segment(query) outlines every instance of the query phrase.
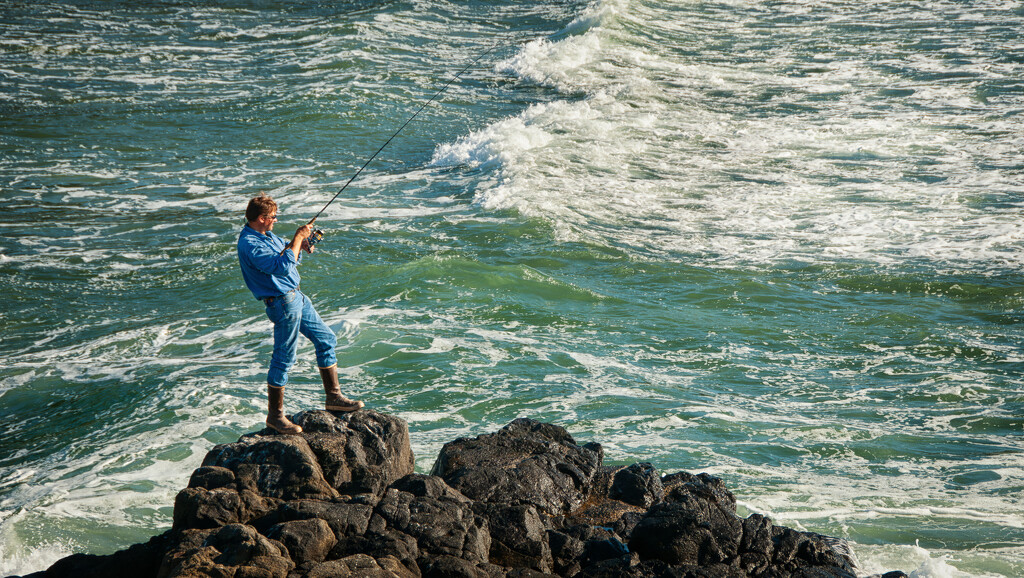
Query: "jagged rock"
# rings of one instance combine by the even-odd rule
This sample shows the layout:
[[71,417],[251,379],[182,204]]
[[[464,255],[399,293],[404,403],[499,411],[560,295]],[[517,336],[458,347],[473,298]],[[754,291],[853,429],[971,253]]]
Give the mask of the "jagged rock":
[[328,500],[341,494],[378,493],[393,481],[413,471],[413,460],[407,426],[403,420],[373,411],[352,412],[341,417],[326,411],[305,411],[293,416],[294,421],[305,429],[301,435],[283,436],[266,429],[259,433],[243,436],[237,443],[217,445],[207,456],[191,483],[192,488],[249,490],[260,496],[285,500],[308,499]]
[[313,410],[292,417],[305,429],[301,435],[284,436],[265,430],[213,448],[176,499],[172,530],[145,543],[108,556],[75,555],[61,560],[40,577],[136,577],[324,578],[330,576],[417,578],[421,576],[477,578],[623,577],[664,578],[854,578],[854,555],[837,539],[775,526],[769,519],[755,514],[743,520],[736,515],[736,500],[721,479],[705,474],[678,473],[660,477],[651,463],[603,467],[600,444],[578,445],[565,429],[527,419],[516,420],[497,432],[445,444],[430,475],[414,474],[407,425],[397,418],[368,410],[343,415]]
[[502,566],[513,568],[528,568],[543,572],[551,572],[553,560],[544,523],[534,506],[477,503],[473,507],[473,511],[487,520],[491,539],[489,554],[490,562]]
[[614,536],[602,538],[593,538],[584,542],[583,554],[581,558],[581,564],[585,567],[600,561],[615,559],[629,554],[628,547]]
[[211,490],[202,487],[190,488],[180,491],[175,501],[173,520],[173,529],[189,529],[215,528],[229,524],[240,523],[244,524],[267,513],[275,500],[267,500],[249,490],[236,491],[230,488],[215,488]]
[[664,495],[664,488],[655,468],[650,463],[644,462],[631,465],[615,473],[608,496],[612,498],[646,509],[656,502],[661,501]]
[[242,437],[238,442],[216,446],[207,454],[202,466],[217,466],[233,471],[235,478],[234,489],[251,491],[261,496],[286,500],[305,499],[317,499],[328,500],[340,494],[326,481],[317,457],[304,437],[300,435],[269,435],[251,434]]
[[643,511],[626,511],[610,526],[614,532],[628,542],[635,528],[643,518],[646,513]]
[[521,417],[493,434],[485,434],[473,439],[463,438],[444,445],[431,471],[468,497],[476,501],[536,506],[541,512],[553,515],[566,514],[580,506],[589,492],[589,485],[602,460],[602,452],[598,443],[579,446],[564,428]]
[[329,560],[338,559],[358,554],[366,554],[378,560],[388,556],[393,557],[409,571],[419,576],[420,572],[417,561],[420,557],[418,544],[415,538],[406,534],[393,530],[367,531],[365,535],[348,536],[340,540],[328,556]]
[[773,539],[776,529],[770,520],[758,514],[753,514],[742,521],[742,535],[739,547],[739,567],[748,573],[754,575],[762,573],[772,564],[774,549],[774,543]]
[[736,556],[742,525],[738,518],[727,521],[706,515],[709,509],[705,504],[663,502],[653,506],[634,529],[629,544],[631,550],[637,552],[641,559],[657,559],[672,565],[697,565],[704,566],[726,562]]
[[379,559],[375,559],[365,554],[356,554],[340,559],[321,563],[310,568],[303,578],[419,578],[421,574],[413,572],[404,566],[395,558],[391,556],[386,556]]
[[553,561],[553,569],[560,576],[573,576],[582,569],[580,562],[584,549],[584,541],[564,531],[549,530],[547,538]]
[[458,557],[447,555],[442,555],[426,559],[422,562],[423,578],[495,578],[495,575],[479,565]]
[[[565,525],[578,524],[612,527],[619,527],[630,530],[645,512],[645,508],[623,501],[621,488],[613,493],[613,484],[620,474],[629,469],[624,466],[605,466],[598,469],[591,481],[590,491],[584,502],[574,511],[567,516]],[[644,502],[643,498],[636,496],[635,501]],[[619,533],[619,536],[628,537],[628,534]]]
[[404,420],[372,410],[363,410],[355,412],[341,414],[325,411],[304,411],[293,416],[293,421],[304,429],[302,435],[316,456],[326,481],[341,494],[380,493],[394,481],[414,471],[414,459],[409,438],[408,426]]
[[474,563],[487,563],[490,540],[486,520],[476,515],[469,503],[454,499],[419,496],[390,487],[375,509],[375,514],[379,515],[390,529],[412,536],[416,539],[421,558],[425,555],[438,556],[453,556]]
[[214,530],[188,530],[184,532],[176,547],[170,550],[165,556],[156,578],[196,578],[214,576],[226,576],[238,578],[243,576],[277,578],[285,578],[295,566],[288,556],[288,551],[282,544],[260,535],[253,527],[239,524],[230,524]]
[[722,479],[703,473],[695,475],[687,472],[679,472],[664,477],[661,482],[665,490],[664,500],[668,502],[687,503],[695,503],[704,502],[712,504],[724,514],[736,515],[736,499],[726,487]]
[[337,540],[331,528],[324,519],[315,518],[279,523],[273,526],[266,533],[267,537],[279,541],[287,548],[291,558],[295,563],[316,562],[323,562],[330,551],[336,544]]
[[391,487],[400,491],[409,493],[415,496],[450,500],[465,503],[472,503],[472,501],[457,490],[446,484],[443,479],[432,475],[410,474],[396,481]]
[[556,575],[527,568],[517,568],[505,573],[503,572],[498,575],[506,578],[558,578]]
[[856,578],[855,567],[851,560],[839,552],[821,535],[797,531],[787,528],[777,528],[773,538],[774,545],[773,568],[799,575],[818,578]]
[[364,534],[367,530],[373,511],[373,507],[367,504],[348,502],[309,500],[297,500],[283,503],[273,514],[264,518],[261,524],[254,524],[259,530],[272,525],[291,521],[317,519],[325,521],[335,536],[336,540],[340,540],[347,536]]
[[659,560],[642,561],[634,554],[630,554],[619,557],[603,560],[590,564],[584,569],[573,575],[577,578],[683,578],[687,576],[686,571],[680,568],[670,566]]
[[192,488],[203,488],[208,490],[212,490],[226,487],[235,488],[235,477],[234,472],[229,469],[217,466],[201,466],[194,471],[190,478],[190,481],[187,487]]
[[630,539],[631,549],[639,554],[642,559],[658,559],[673,565],[695,565],[706,566],[730,561],[736,557],[743,528],[741,519],[736,516],[735,499],[720,479],[704,474],[696,475],[682,472],[665,478],[664,484],[668,489],[663,502],[654,505],[633,529]]
[[549,542],[559,575],[573,576],[583,569],[602,561],[618,558],[628,554],[628,548],[615,533],[604,527],[585,524],[579,524],[563,528],[561,532],[549,532]]

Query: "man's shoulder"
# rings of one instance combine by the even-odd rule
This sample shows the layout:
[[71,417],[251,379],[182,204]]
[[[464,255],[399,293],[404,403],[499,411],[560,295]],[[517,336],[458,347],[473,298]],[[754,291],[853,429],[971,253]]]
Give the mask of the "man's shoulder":
[[284,240],[269,231],[264,234],[254,230],[247,226],[244,227],[239,236],[237,247],[240,254],[251,254],[276,253],[287,244]]
[[251,249],[265,244],[265,241],[259,233],[245,225],[240,232],[237,243],[238,249],[241,250]]

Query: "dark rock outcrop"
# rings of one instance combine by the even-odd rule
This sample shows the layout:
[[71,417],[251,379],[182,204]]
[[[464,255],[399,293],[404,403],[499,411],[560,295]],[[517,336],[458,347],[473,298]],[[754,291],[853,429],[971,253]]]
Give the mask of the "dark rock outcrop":
[[475,501],[519,505],[532,505],[543,512],[554,515],[565,514],[577,508],[588,495],[592,479],[602,463],[603,453],[599,445],[592,443],[580,447],[566,430],[557,426],[520,418],[495,433],[478,436],[474,439],[463,438],[444,445],[431,472]]
[[855,578],[853,554],[837,539],[776,526],[768,518],[755,514],[743,519],[736,514],[736,500],[718,477],[683,472],[661,477],[650,463],[605,468],[600,444],[579,445],[562,427],[519,418],[495,433],[456,440],[443,446],[430,475],[415,474],[407,426],[402,420],[370,410],[346,414],[310,410],[292,417],[305,431],[297,436],[282,436],[268,430],[242,436],[238,442],[214,446],[176,499],[172,529],[148,542],[108,556],[74,555],[33,576],[61,577],[120,576],[171,578],[218,576],[235,578],[418,577],[538,578],[554,576],[595,577],[782,577]]

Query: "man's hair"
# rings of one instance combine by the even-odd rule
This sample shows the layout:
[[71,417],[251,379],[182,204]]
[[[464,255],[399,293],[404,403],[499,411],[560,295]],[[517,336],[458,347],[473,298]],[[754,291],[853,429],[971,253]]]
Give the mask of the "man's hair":
[[262,216],[271,214],[277,207],[276,203],[270,196],[265,193],[261,193],[260,195],[253,198],[249,201],[245,214],[247,221],[253,221]]

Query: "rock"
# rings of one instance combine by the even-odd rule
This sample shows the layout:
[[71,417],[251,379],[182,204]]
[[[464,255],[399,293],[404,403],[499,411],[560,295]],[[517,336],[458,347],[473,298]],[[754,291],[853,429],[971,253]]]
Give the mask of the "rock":
[[[320,519],[327,523],[337,540],[342,539],[347,536],[364,534],[367,530],[373,510],[372,506],[366,504],[334,501],[330,502],[315,500],[298,500],[284,503],[276,510],[273,516],[267,516],[263,525],[268,527],[273,524],[298,520]],[[261,529],[260,525],[256,526]]]
[[172,531],[110,556],[73,555],[40,574],[49,577],[140,577],[321,578],[337,576],[406,578],[429,577],[496,578],[604,577],[749,578],[781,577],[853,578],[857,567],[852,552],[842,540],[776,526],[767,518],[754,514],[743,520],[736,515],[736,500],[721,479],[704,474],[677,473],[661,477],[650,463],[602,467],[603,452],[598,444],[578,445],[564,428],[521,418],[494,433],[445,444],[430,475],[414,474],[407,425],[400,419],[369,410],[342,414],[311,410],[292,417],[305,429],[301,435],[284,436],[265,430],[213,448],[176,498]]
[[417,474],[411,474],[396,481],[391,487],[401,491],[409,493],[415,496],[450,500],[465,503],[472,503],[472,501],[461,493],[448,485],[440,477]]
[[330,551],[336,544],[337,540],[331,528],[325,520],[317,518],[311,518],[280,523],[273,526],[266,533],[267,537],[279,541],[287,548],[291,558],[295,563],[316,562],[323,562]]
[[387,490],[374,512],[381,517],[389,529],[409,535],[416,539],[421,559],[425,556],[453,556],[475,564],[487,562],[490,540],[486,520],[476,515],[469,503],[453,499],[418,496],[392,488]]
[[395,558],[391,556],[386,556],[380,559],[376,559],[364,554],[356,554],[341,559],[324,562],[314,566],[305,574],[304,578],[419,578],[420,574],[412,572],[404,566]]
[[691,503],[687,504],[664,502],[653,506],[635,528],[629,542],[631,550],[638,553],[641,559],[657,559],[672,565],[695,565],[704,566],[726,562],[735,557],[737,553],[742,525],[739,519],[727,520],[708,515],[709,507]]
[[573,576],[582,569],[581,561],[585,546],[582,540],[568,533],[549,529],[547,537],[553,561],[553,570],[560,576]]
[[239,524],[230,524],[214,530],[189,530],[184,532],[178,544],[167,553],[156,578],[196,578],[212,576],[264,576],[270,578],[285,578],[295,565],[288,557],[287,550],[281,543],[272,541],[261,535],[252,527]]
[[664,495],[664,488],[655,468],[650,463],[644,462],[631,465],[615,473],[608,496],[612,498],[646,509],[656,502],[661,501]]
[[477,503],[473,507],[473,511],[487,520],[490,536],[489,561],[500,566],[514,568],[528,568],[543,572],[551,572],[553,560],[544,523],[534,506]]
[[628,542],[635,528],[644,517],[646,512],[626,511],[610,526],[614,532]]
[[703,473],[695,475],[687,472],[680,472],[663,477],[662,482],[665,492],[664,500],[669,502],[686,503],[706,502],[712,504],[724,514],[736,515],[736,500],[732,493],[726,488],[724,481],[719,478]]
[[[567,516],[570,524],[585,524],[615,528],[619,536],[628,538],[628,534],[640,519],[650,504],[661,499],[663,492],[660,481],[655,482],[652,478],[657,478],[655,469],[639,464],[632,466],[600,467],[592,480],[590,492],[583,504]],[[648,506],[637,505],[646,503]]]
[[235,477],[234,472],[229,469],[217,466],[202,466],[193,472],[188,485],[189,488],[203,488],[208,490],[212,490],[226,487],[235,488]]
[[449,484],[474,501],[535,506],[541,512],[553,515],[566,514],[580,506],[589,492],[590,482],[600,465],[602,453],[598,444],[578,445],[564,428],[520,417],[494,434],[485,434],[473,439],[463,438],[444,445],[430,473],[444,479]]
[[492,578],[492,574],[478,565],[464,559],[447,555],[443,555],[425,559],[422,565],[423,571],[422,578]]
[[217,488],[210,490],[201,487],[182,490],[176,498],[174,507],[173,528],[177,530],[186,529],[216,528],[224,525],[239,523],[244,524],[267,513],[271,508],[271,504],[265,499],[250,490],[243,490],[239,492],[229,488]]
[[325,479],[340,494],[380,493],[394,481],[413,472],[414,460],[409,438],[408,426],[404,420],[372,410],[363,410],[341,414],[325,411],[304,411],[293,416],[293,421],[304,429],[302,434],[317,457]]
[[238,442],[216,446],[207,454],[202,466],[218,466],[232,471],[235,477],[234,486],[240,490],[249,490],[261,496],[286,500],[305,499],[315,499],[328,500],[340,494],[327,482],[316,455],[303,435],[269,435],[252,434],[242,437]]
[[736,558],[743,529],[742,521],[736,516],[735,499],[720,479],[704,474],[696,476],[684,472],[665,477],[664,484],[667,489],[664,502],[653,505],[632,531],[629,544],[632,550],[637,552],[642,559],[658,559],[674,565],[709,565],[727,562]]
[[856,578],[855,567],[852,560],[840,552],[823,536],[811,533],[801,532],[787,528],[780,528],[773,538],[774,553],[772,566],[779,571],[787,571],[794,574],[800,574],[810,577]]
[[419,548],[414,537],[393,530],[381,532],[369,532],[361,536],[349,536],[339,541],[335,547],[328,556],[328,560],[341,558],[363,553],[373,557],[378,560],[389,556],[394,558],[408,570],[419,576],[420,572],[417,562],[419,558]]
[[613,536],[602,538],[593,538],[584,542],[584,546],[581,565],[585,567],[600,561],[615,559],[628,555],[629,551],[625,544]]
[[555,531],[549,532],[549,542],[555,562],[556,571],[561,575],[570,576],[576,575],[579,571],[597,563],[630,554],[628,549],[615,533],[604,527],[583,524],[563,528],[561,532]]
[[574,575],[578,578],[681,578],[690,576],[685,569],[670,566],[664,562],[655,560],[642,561],[634,554],[619,557],[596,562],[588,566],[583,570]]
[[527,568],[517,568],[502,574],[506,578],[557,578],[556,575]]
[[770,520],[758,514],[753,514],[742,521],[742,535],[739,547],[740,562],[738,566],[749,574],[759,574],[764,572],[772,563],[774,551],[774,543],[773,539],[776,534],[776,529]]

